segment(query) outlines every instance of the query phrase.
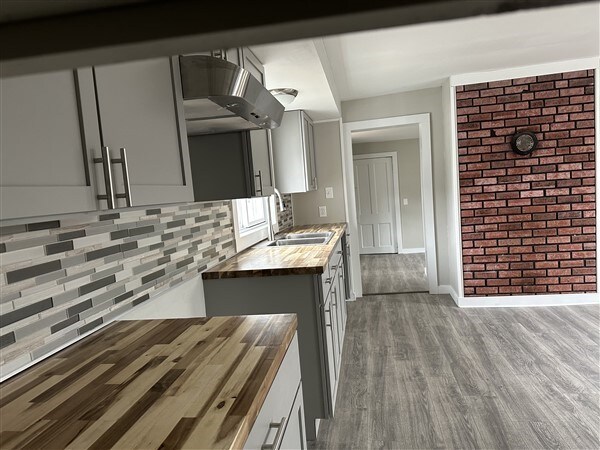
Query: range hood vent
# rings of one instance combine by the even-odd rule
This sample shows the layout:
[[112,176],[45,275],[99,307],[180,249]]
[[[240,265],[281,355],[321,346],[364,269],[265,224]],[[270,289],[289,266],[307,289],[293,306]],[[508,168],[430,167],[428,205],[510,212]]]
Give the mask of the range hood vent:
[[195,55],[191,56],[179,56],[182,84],[184,110],[188,135],[212,134],[233,131],[264,129],[273,129],[279,126],[283,117],[284,107],[264,86],[246,70],[226,60],[209,56]]

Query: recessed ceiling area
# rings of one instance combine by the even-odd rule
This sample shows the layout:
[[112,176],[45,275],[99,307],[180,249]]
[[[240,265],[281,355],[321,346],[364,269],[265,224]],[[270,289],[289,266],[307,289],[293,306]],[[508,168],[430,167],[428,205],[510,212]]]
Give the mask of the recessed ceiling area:
[[339,103],[334,96],[332,88],[326,74],[326,70],[319,56],[314,40],[303,40],[290,42],[251,47],[251,49],[261,61],[265,69],[266,87],[270,89],[281,88],[293,88],[299,92],[296,98],[285,110],[305,110],[314,121],[325,120],[340,117]]
[[352,143],[358,144],[362,143],[383,142],[410,139],[419,139],[419,129],[417,124],[408,125],[368,130],[354,131],[351,133]]
[[464,19],[348,34],[323,39],[327,56],[330,62],[341,101],[389,94],[396,92],[439,86],[445,78],[457,74],[476,72],[598,56],[600,52],[600,2],[592,2],[565,6],[523,11]]

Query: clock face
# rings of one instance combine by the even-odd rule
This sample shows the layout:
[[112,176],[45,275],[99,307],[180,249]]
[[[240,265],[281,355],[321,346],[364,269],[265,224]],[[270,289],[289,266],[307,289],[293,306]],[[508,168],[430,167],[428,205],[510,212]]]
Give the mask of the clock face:
[[513,137],[511,142],[513,150],[517,153],[521,155],[527,155],[531,153],[536,147],[538,142],[537,138],[534,133],[530,132],[517,132]]

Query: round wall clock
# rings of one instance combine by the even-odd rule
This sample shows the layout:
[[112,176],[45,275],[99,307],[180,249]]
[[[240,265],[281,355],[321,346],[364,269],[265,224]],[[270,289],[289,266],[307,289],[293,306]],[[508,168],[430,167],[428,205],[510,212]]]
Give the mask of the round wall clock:
[[520,155],[528,155],[536,148],[538,144],[538,140],[535,134],[531,132],[527,131],[521,131],[523,132],[518,132],[512,137],[511,144],[513,151]]

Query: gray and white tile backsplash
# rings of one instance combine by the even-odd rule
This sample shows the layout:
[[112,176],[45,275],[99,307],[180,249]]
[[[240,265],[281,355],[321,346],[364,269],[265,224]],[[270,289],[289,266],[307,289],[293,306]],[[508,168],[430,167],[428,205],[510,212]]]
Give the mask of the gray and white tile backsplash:
[[161,292],[192,277],[235,254],[231,206],[230,201],[220,202],[180,204],[148,209],[129,209],[118,212],[103,211],[65,216],[56,220],[0,228],[0,372],[5,375],[75,339],[80,335],[93,330]]
[[282,212],[277,207],[278,227],[280,231],[284,230],[289,227],[293,226],[293,217],[292,198],[292,194],[282,194],[282,200],[284,208]]

